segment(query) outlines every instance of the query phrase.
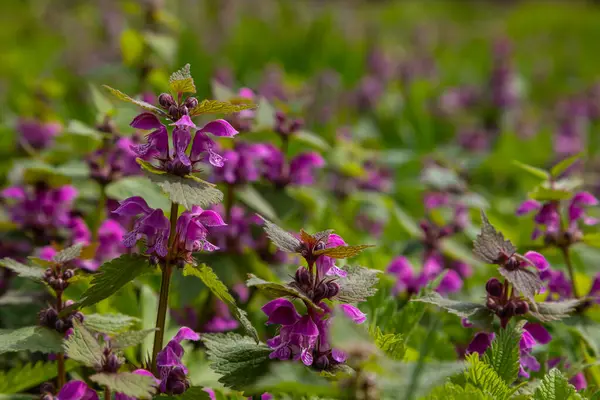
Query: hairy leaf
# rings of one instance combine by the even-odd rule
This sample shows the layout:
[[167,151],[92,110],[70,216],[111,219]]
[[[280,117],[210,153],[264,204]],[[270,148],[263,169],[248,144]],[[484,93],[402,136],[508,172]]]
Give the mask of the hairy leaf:
[[357,255],[365,249],[370,247],[374,247],[374,245],[357,245],[355,246],[342,246],[327,248],[314,252],[315,255],[324,255],[333,258],[337,259],[341,259],[353,257]]
[[581,158],[582,154],[583,153],[580,153],[564,159],[551,168],[551,173],[552,177],[557,178],[565,171],[574,164]]
[[576,389],[569,383],[567,378],[557,369],[553,368],[545,375],[534,393],[533,398],[535,400],[570,400],[576,398]]
[[[5,394],[12,394],[21,392],[34,387],[44,382],[51,380],[57,376],[57,366],[55,362],[38,361],[37,363],[28,363],[24,365],[17,365],[9,370],[0,372],[0,393]],[[64,369],[68,372],[77,366],[77,363],[71,360],[66,360]]]
[[85,327],[76,320],[74,318],[73,323],[73,333],[64,341],[64,349],[67,356],[72,359],[90,367],[97,368],[102,365],[103,355],[103,350],[99,343]]
[[317,310],[321,311],[321,308],[312,302],[312,300],[295,288],[290,286],[273,282],[269,282],[259,278],[252,274],[248,274],[248,279],[245,284],[249,287],[255,287],[267,295],[274,298],[281,297],[290,297],[300,299],[307,305]]
[[44,269],[34,266],[29,266],[21,263],[9,258],[4,258],[0,261],[0,265],[13,271],[19,276],[36,280],[41,280],[44,275]]
[[58,333],[45,327],[37,326],[30,326],[16,329],[4,329],[0,330],[0,354],[11,352],[24,351],[48,353],[62,352],[62,338]]
[[79,243],[64,249],[60,251],[54,255],[53,260],[58,263],[65,263],[70,261],[79,257],[81,253],[84,246],[82,243]]
[[469,384],[465,385],[464,388],[458,385],[448,382],[443,386],[441,386],[434,389],[425,400],[467,400],[465,399],[474,400],[495,400],[494,398]]
[[558,201],[567,199],[572,196],[570,191],[565,189],[549,188],[545,186],[541,185],[538,186],[532,191],[528,193],[528,197],[534,200],[542,202],[557,200]]
[[120,100],[136,105],[146,110],[165,118],[169,116],[161,109],[143,101],[134,99],[118,90],[113,88],[106,85],[102,86],[109,91],[113,95]]
[[542,169],[514,160],[513,164],[518,167],[522,170],[537,178],[541,179],[545,181],[549,179],[550,178],[550,174],[546,171]]
[[184,67],[177,71],[172,74],[169,79],[169,85],[172,92],[177,93],[196,93],[196,89],[193,78],[191,77],[190,70],[190,64],[186,64]]
[[[155,397],[155,399],[166,400],[212,400],[207,391],[205,391],[203,387],[191,387],[185,391],[182,395],[165,396],[163,395],[159,397]],[[222,397],[220,397],[221,393],[215,390],[216,400],[229,400]]]
[[546,322],[558,320],[568,317],[571,313],[575,312],[578,307],[585,303],[586,299],[571,299],[563,301],[535,303],[530,306],[530,314],[537,319],[543,322]]
[[267,345],[255,343],[254,339],[249,337],[231,333],[224,334],[220,333],[218,334],[204,334],[201,339],[206,346],[208,355],[211,362],[211,368],[217,373],[221,375],[220,382],[227,387],[237,390],[241,390],[255,383],[257,379],[267,372],[270,362],[269,355],[272,351]]
[[201,207],[206,207],[210,205],[220,203],[223,199],[223,194],[212,184],[196,177],[190,175],[185,177],[181,177],[169,174],[163,174],[147,173],[148,178],[158,185],[164,192],[168,194],[171,201],[183,205],[186,209],[191,210],[193,206],[197,205]]
[[5,305],[21,305],[35,303],[40,303],[44,300],[45,294],[41,292],[13,290],[9,290],[0,297],[0,306]]
[[466,358],[468,365],[467,371],[465,371],[465,379],[475,387],[487,394],[498,400],[507,399],[510,393],[510,388],[500,376],[496,372],[492,366],[480,360],[478,353],[470,353]]
[[115,349],[123,349],[141,344],[148,335],[156,331],[156,328],[149,329],[136,331],[129,331],[118,334],[114,336],[111,340],[111,347]]
[[236,113],[244,110],[256,108],[255,104],[232,104],[231,102],[214,100],[202,100],[198,105],[191,110],[189,110],[189,116],[196,116],[202,114],[227,114]]
[[513,285],[514,289],[523,294],[527,298],[534,302],[534,295],[539,292],[543,286],[543,283],[539,277],[537,272],[524,268],[518,268],[511,270],[501,267],[498,270],[502,276],[503,276]]
[[100,385],[108,387],[114,392],[119,392],[125,395],[137,398],[151,398],[155,392],[156,384],[154,378],[150,376],[136,374],[132,372],[121,372],[112,374],[106,373],[100,373],[90,376],[90,380],[94,381]]
[[390,358],[393,360],[400,361],[404,358],[404,355],[406,351],[406,346],[404,338],[401,334],[397,334],[391,333],[387,334],[383,334],[377,326],[373,334],[376,346],[386,354]]
[[257,343],[259,342],[258,333],[252,325],[247,316],[246,312],[238,308],[234,299],[229,292],[227,288],[211,268],[202,263],[200,266],[193,266],[188,264],[185,267],[183,272],[184,276],[192,275],[202,280],[202,281],[211,291],[215,295],[229,307],[233,315],[240,323],[243,327],[245,331],[253,337]]
[[107,184],[105,192],[109,198],[121,201],[134,196],[141,196],[148,204],[152,208],[159,208],[165,210],[169,210],[170,206],[170,202],[157,185],[152,184],[148,178],[143,176],[129,176]]
[[64,309],[63,315],[74,309],[81,308],[95,304],[111,296],[124,286],[139,276],[152,270],[148,263],[147,258],[139,254],[126,254],[111,260],[103,264],[94,276],[92,280],[91,285],[83,294],[80,301]]
[[462,318],[468,318],[478,312],[487,308],[483,305],[475,303],[457,301],[445,298],[436,292],[428,292],[417,298],[410,300],[413,301],[417,301],[432,304],[442,308]]
[[520,362],[520,349],[519,345],[523,331],[522,327],[524,322],[519,324],[513,329],[506,328],[501,330],[492,342],[490,347],[488,348],[483,356],[483,361],[491,366],[507,385],[512,385],[518,377]]
[[481,214],[482,224],[481,231],[477,236],[474,242],[474,254],[479,257],[482,261],[490,263],[496,263],[500,255],[503,254],[510,256],[516,252],[516,248],[509,240],[505,240],[503,234],[495,229],[489,221],[483,210],[482,209]]
[[267,235],[272,242],[281,250],[287,252],[295,253],[300,251],[301,247],[301,243],[299,239],[298,239],[290,233],[284,230],[275,224],[266,219],[262,217],[264,224],[264,229]]
[[121,314],[85,314],[84,324],[87,329],[97,332],[105,333],[110,335],[119,333],[127,330],[140,321],[138,318]]
[[347,276],[338,278],[336,281],[340,286],[340,290],[335,299],[345,303],[357,303],[366,301],[368,297],[372,296],[378,291],[374,286],[380,281],[378,276],[381,271],[366,268],[358,266],[344,266],[343,269],[347,272]]

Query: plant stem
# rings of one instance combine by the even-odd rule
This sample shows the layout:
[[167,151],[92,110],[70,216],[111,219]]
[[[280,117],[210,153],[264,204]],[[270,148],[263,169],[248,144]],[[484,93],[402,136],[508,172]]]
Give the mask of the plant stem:
[[111,400],[111,393],[110,388],[106,387],[105,388],[104,395],[104,399],[107,400]]
[[[57,354],[57,366],[58,388],[59,390],[63,387],[66,382],[66,378],[65,363],[64,355],[62,352]],[[62,292],[57,292],[56,303],[56,308],[58,314],[62,311]]]
[[573,295],[576,299],[580,297],[578,293],[577,288],[574,270],[570,256],[569,248],[570,247],[566,246],[561,247],[561,248],[565,262],[567,266],[568,271],[571,282]]
[[98,231],[101,224],[105,217],[105,211],[106,207],[107,197],[105,193],[105,189],[106,185],[100,185],[100,196],[97,210],[96,215],[91,228],[92,230],[92,243],[96,242],[98,238]]
[[168,310],[168,298],[172,269],[171,261],[172,249],[176,234],[175,232],[178,215],[178,205],[172,202],[171,206],[169,243],[169,252],[162,270],[162,275],[158,309],[157,312],[156,326],[157,330],[155,333],[152,357],[152,370],[156,375],[157,371],[157,366],[156,364],[158,352],[162,349],[163,345],[167,308]]

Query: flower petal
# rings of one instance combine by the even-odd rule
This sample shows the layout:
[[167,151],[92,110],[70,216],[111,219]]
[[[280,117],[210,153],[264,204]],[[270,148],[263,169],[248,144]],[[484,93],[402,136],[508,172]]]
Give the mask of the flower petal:
[[220,214],[215,211],[211,210],[206,210],[201,212],[197,219],[201,223],[205,226],[212,227],[219,226],[223,226],[228,225],[224,221]]
[[448,270],[440,282],[439,286],[436,289],[436,291],[443,294],[454,293],[460,291],[463,285],[463,280],[457,272],[453,270]]
[[230,123],[222,119],[217,119],[206,124],[203,128],[199,130],[199,132],[206,133],[210,133],[215,136],[224,137],[232,137],[238,134],[238,131],[233,128]]
[[179,343],[184,340],[188,340],[197,341],[200,339],[200,335],[191,329],[187,327],[181,327],[175,336],[174,336],[172,340],[177,341],[175,342]]
[[545,344],[549,343],[552,339],[552,337],[548,331],[547,331],[543,325],[535,323],[525,323],[524,329],[530,333],[537,343],[541,344]]
[[134,196],[122,201],[117,209],[112,212],[122,216],[135,216],[141,214],[148,214],[153,211],[142,197],[138,196]]
[[183,165],[188,166],[192,164],[186,153],[187,148],[191,140],[191,136],[189,130],[178,126],[173,131],[173,143],[176,155],[178,159]]
[[87,384],[82,381],[70,381],[64,385],[58,394],[58,400],[81,400],[85,395],[88,388]]
[[550,265],[543,255],[537,252],[531,251],[528,252],[523,256],[528,259],[538,270],[543,271],[549,268]]
[[345,314],[357,324],[361,324],[366,321],[366,315],[356,307],[350,304],[342,304],[340,307]]
[[467,353],[472,353],[476,352],[482,356],[490,345],[496,334],[492,333],[482,332],[478,332],[474,337],[470,343],[467,348]]
[[138,129],[147,130],[157,129],[163,126],[158,117],[153,114],[148,112],[145,112],[140,114],[134,118],[130,125],[131,126]]
[[169,125],[174,126],[178,128],[197,128],[196,126],[188,115],[183,115],[179,120]]
[[283,298],[279,298],[271,301],[263,306],[262,310],[268,317],[267,324],[278,324],[286,326],[292,325],[299,321],[301,317],[296,310],[294,304],[288,300]]
[[516,213],[517,216],[521,216],[529,213],[533,211],[538,210],[541,206],[541,204],[535,200],[531,199],[527,199],[529,200],[526,200],[517,208]]

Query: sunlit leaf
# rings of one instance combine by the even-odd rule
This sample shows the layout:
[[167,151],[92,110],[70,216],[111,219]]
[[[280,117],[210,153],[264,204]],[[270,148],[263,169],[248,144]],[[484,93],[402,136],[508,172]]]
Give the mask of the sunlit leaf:
[[250,273],[246,282],[247,287],[255,287],[270,297],[274,298],[285,297],[297,298],[316,310],[321,310],[321,308],[312,302],[312,300],[295,288],[287,285],[266,281],[257,277]]
[[112,374],[106,373],[100,373],[90,376],[89,379],[100,385],[108,387],[114,392],[118,392],[124,395],[137,398],[151,398],[155,391],[156,385],[154,377],[145,375],[136,374],[132,372],[121,372]]
[[211,205],[220,203],[223,199],[223,194],[212,184],[193,176],[180,177],[175,175],[167,174],[158,175],[153,173],[147,173],[146,175],[150,180],[158,185],[169,197],[172,202],[183,205],[186,209],[191,210],[193,206],[207,207]]
[[169,79],[169,84],[170,88],[173,93],[196,93],[196,89],[193,78],[191,77],[190,70],[190,64],[186,64],[184,67],[177,71],[172,74]]
[[62,338],[57,332],[41,326],[31,326],[15,329],[4,329],[0,330],[0,354],[11,352],[24,351],[48,353],[56,353],[62,351]]
[[198,105],[189,111],[189,116],[196,116],[202,114],[229,114],[238,112],[249,109],[252,109],[256,107],[254,104],[233,104],[227,101],[209,100],[202,100]]
[[89,367],[98,368],[102,366],[103,358],[103,349],[94,337],[84,326],[74,319],[73,326],[73,333],[64,341],[64,349],[66,354],[69,358],[79,362]]
[[366,301],[368,297],[373,296],[377,291],[376,285],[379,280],[378,275],[382,272],[380,271],[358,266],[344,266],[343,269],[347,272],[347,276],[338,278],[336,281],[340,287],[340,291],[334,298],[344,303],[357,303]]
[[361,253],[365,249],[370,247],[374,247],[374,245],[357,245],[353,246],[342,246],[327,248],[314,252],[315,255],[324,255],[332,258],[341,259],[353,257]]
[[102,85],[105,88],[118,99],[135,105],[140,107],[145,110],[149,111],[162,117],[167,117],[167,114],[163,110],[148,103],[143,101],[134,99],[118,90],[106,85]]

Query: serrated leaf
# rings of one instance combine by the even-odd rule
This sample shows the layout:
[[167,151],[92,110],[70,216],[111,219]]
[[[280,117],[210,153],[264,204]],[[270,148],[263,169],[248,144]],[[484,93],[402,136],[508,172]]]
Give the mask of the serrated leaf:
[[239,112],[244,110],[256,108],[256,105],[252,104],[233,104],[227,101],[209,100],[206,99],[201,101],[198,105],[191,110],[189,110],[189,115],[193,117],[202,114],[229,114]]
[[272,242],[281,250],[287,252],[295,253],[300,251],[302,245],[301,241],[294,236],[290,233],[284,230],[275,224],[266,219],[261,217],[264,222],[264,229],[267,235]]
[[45,300],[45,293],[41,292],[26,291],[16,290],[9,290],[0,297],[0,306],[5,305],[21,305],[37,303],[41,303]]
[[169,79],[169,87],[173,93],[196,93],[196,89],[193,78],[191,77],[190,70],[190,64],[186,64],[184,67],[177,71],[172,74]]
[[274,298],[281,297],[290,297],[302,300],[307,305],[319,311],[323,311],[320,307],[313,303],[311,299],[296,289],[288,285],[285,285],[273,282],[269,282],[259,278],[252,274],[248,274],[248,279],[245,284],[249,287],[255,287],[267,295]]
[[149,329],[136,331],[129,331],[118,334],[111,338],[111,347],[115,349],[123,349],[141,344],[148,335],[156,331],[156,328]]
[[270,361],[269,354],[273,351],[266,345],[261,343],[257,344],[252,338],[231,333],[225,334],[206,334],[202,335],[201,339],[207,349],[207,353],[213,370],[223,376],[218,380],[225,386],[237,390],[243,390],[247,387],[253,384],[263,375],[268,371]]
[[501,266],[498,270],[502,276],[503,276],[512,284],[514,289],[523,294],[527,298],[534,302],[534,296],[543,288],[543,283],[539,277],[538,273],[522,267],[511,270]]
[[16,329],[4,329],[0,330],[0,354],[11,352],[24,351],[48,353],[56,353],[62,351],[62,337],[56,332],[47,328],[39,326],[30,326]]
[[373,287],[378,284],[379,278],[378,276],[381,271],[371,269],[358,266],[345,266],[341,268],[347,272],[347,276],[338,278],[336,281],[340,287],[340,291],[334,298],[344,303],[357,303],[365,301],[377,292],[377,288]]
[[576,393],[576,389],[570,384],[565,376],[557,369],[553,368],[545,375],[534,393],[533,398],[535,400],[570,400]]
[[104,84],[103,87],[120,100],[133,104],[153,113],[165,118],[169,116],[162,110],[148,103],[143,101],[134,99],[118,90]]
[[[183,394],[175,396],[165,396],[163,395],[159,397],[154,397],[154,399],[167,400],[212,400],[208,393],[204,389],[203,387],[191,387],[186,390]],[[225,397],[219,397],[219,392],[215,390],[216,400],[223,400]]]
[[494,228],[489,221],[483,210],[481,210],[481,216],[482,222],[481,231],[477,236],[474,242],[474,254],[479,257],[482,261],[490,263],[496,263],[500,255],[503,254],[507,256],[511,256],[515,253],[517,249],[509,240],[505,240],[503,234]]
[[19,275],[19,276],[36,280],[41,280],[44,275],[44,270],[39,267],[26,265],[9,258],[5,258],[0,261],[0,265],[11,270]]
[[63,346],[66,354],[69,358],[79,362],[90,367],[97,368],[102,365],[103,355],[103,349],[91,333],[80,323],[74,319],[73,322],[73,332],[65,341]]
[[343,259],[353,257],[361,253],[365,249],[370,247],[374,247],[374,245],[356,245],[354,246],[340,246],[329,248],[327,248],[314,252],[315,255],[323,255],[327,256],[331,258],[339,259]]
[[64,309],[62,313],[65,314],[74,309],[86,307],[97,303],[111,296],[124,286],[139,276],[153,270],[148,263],[147,258],[139,254],[126,254],[111,260],[102,265],[92,279],[91,285],[83,294],[80,301]]
[[594,233],[588,233],[583,235],[582,240],[584,243],[588,245],[593,247],[600,248],[600,233],[596,232]]
[[543,186],[537,186],[534,190],[528,193],[528,197],[534,200],[542,202],[552,201],[554,200],[558,201],[567,199],[571,197],[571,191],[564,189],[554,189]]
[[468,365],[467,371],[465,371],[465,379],[475,387],[497,400],[508,399],[510,392],[510,388],[495,371],[492,366],[480,360],[478,353],[470,353],[466,358]]
[[247,316],[247,313],[237,307],[235,300],[229,292],[227,288],[211,268],[204,264],[197,266],[193,266],[189,264],[184,267],[183,275],[187,276],[191,275],[201,279],[204,284],[210,289],[212,293],[222,301],[226,303],[233,315],[240,323],[246,332],[254,338],[257,344],[259,341],[258,334]]
[[[24,365],[18,365],[7,371],[0,371],[0,393],[5,394],[12,394],[22,392],[52,379],[57,376],[57,366],[55,362],[50,362],[38,361],[36,364],[28,363]],[[77,363],[71,360],[66,360],[65,365],[65,371],[69,371],[76,367]]]
[[467,318],[487,308],[484,305],[475,303],[457,301],[445,298],[436,292],[428,292],[417,298],[412,299],[411,301],[417,301],[435,305],[444,309],[462,318]]
[[121,314],[85,314],[84,325],[87,329],[97,332],[99,332],[111,335],[119,333],[127,330],[140,321],[139,318]]
[[384,352],[387,356],[393,360],[400,361],[403,359],[406,351],[406,346],[405,341],[403,335],[391,333],[387,334],[383,334],[377,326],[375,330],[373,336],[377,347]]
[[235,190],[235,194],[244,204],[252,209],[258,213],[264,215],[268,218],[274,220],[278,219],[276,212],[272,206],[256,189],[249,185],[246,186]]
[[500,330],[483,356],[483,361],[492,367],[508,386],[512,385],[518,377],[520,362],[520,349],[519,345],[523,331],[522,327],[524,322],[517,325],[514,329],[506,328]]
[[559,320],[567,317],[571,314],[575,312],[577,308],[586,302],[586,299],[570,299],[570,300],[551,302],[536,303],[530,307],[530,315],[543,322]]
[[64,249],[60,251],[54,255],[53,260],[58,263],[65,263],[70,261],[79,257],[85,244],[79,243]]
[[101,385],[109,388],[114,392],[118,392],[130,397],[141,398],[151,398],[155,392],[156,385],[154,377],[136,374],[132,372],[110,373],[100,373],[90,376],[89,379]]
[[567,158],[566,158],[558,163],[554,166],[552,167],[550,172],[553,178],[557,178],[566,170],[580,159],[582,155],[583,154],[579,153]]
[[547,171],[515,160],[513,164],[522,170],[537,178],[544,180],[544,181],[549,179],[550,175]]
[[464,388],[456,384],[448,382],[443,386],[441,386],[434,389],[425,400],[495,400],[494,398],[469,384],[466,384]]
[[206,207],[213,204],[218,204],[223,200],[223,196],[222,192],[215,188],[215,185],[192,176],[181,177],[169,174],[161,174],[147,173],[148,178],[159,186],[169,197],[172,202],[183,205],[186,209],[191,210],[193,206]]

